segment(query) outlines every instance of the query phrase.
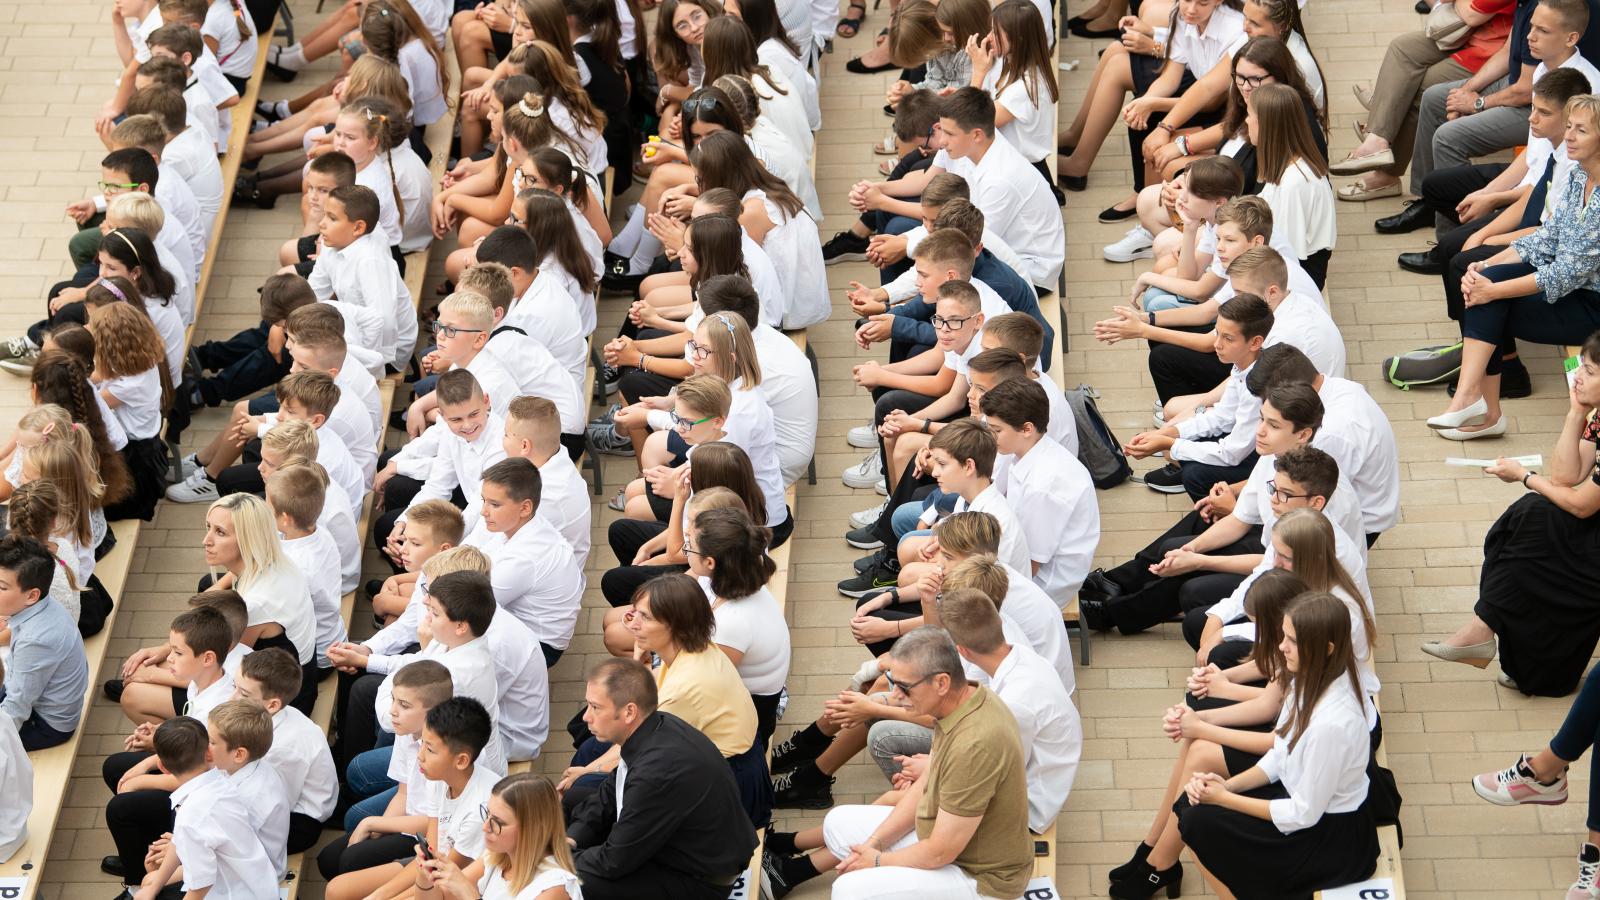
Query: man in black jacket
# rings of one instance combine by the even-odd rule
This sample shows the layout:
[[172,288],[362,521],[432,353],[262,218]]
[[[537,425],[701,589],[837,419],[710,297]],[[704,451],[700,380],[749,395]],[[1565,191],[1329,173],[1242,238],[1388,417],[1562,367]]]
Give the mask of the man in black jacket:
[[630,658],[603,661],[590,672],[586,687],[584,720],[595,737],[621,746],[621,764],[572,815],[567,834],[577,847],[576,866],[586,896],[592,900],[654,898],[665,900],[723,900],[748,864],[757,842],[729,767],[713,743],[700,732],[672,714],[657,712],[657,690],[650,670]]

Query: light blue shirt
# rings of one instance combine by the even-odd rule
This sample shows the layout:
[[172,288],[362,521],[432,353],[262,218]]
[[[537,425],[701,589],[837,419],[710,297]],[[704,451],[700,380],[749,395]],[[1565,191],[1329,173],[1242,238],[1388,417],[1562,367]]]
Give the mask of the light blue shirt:
[[9,619],[11,631],[11,657],[6,669],[0,712],[10,716],[19,728],[35,713],[45,724],[58,731],[73,732],[78,727],[89,682],[88,666],[81,636],[69,613],[53,600],[46,597]]

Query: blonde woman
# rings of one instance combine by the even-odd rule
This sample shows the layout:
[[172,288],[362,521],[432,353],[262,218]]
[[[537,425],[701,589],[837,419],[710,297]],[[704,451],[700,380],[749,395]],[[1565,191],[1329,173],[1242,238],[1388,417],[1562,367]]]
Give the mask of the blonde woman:
[[197,590],[230,588],[242,594],[250,614],[241,642],[257,650],[278,646],[294,654],[305,672],[300,693],[291,704],[308,715],[315,701],[317,680],[315,658],[316,616],[305,577],[283,553],[272,515],[264,500],[253,495],[238,493],[219,498],[208,510],[202,548],[212,575],[203,578]]
[[582,900],[583,896],[567,840],[560,798],[553,783],[543,775],[522,772],[500,780],[493,788],[483,820],[485,854],[462,870],[446,858],[418,859],[417,896],[423,900],[443,897],[458,900]]

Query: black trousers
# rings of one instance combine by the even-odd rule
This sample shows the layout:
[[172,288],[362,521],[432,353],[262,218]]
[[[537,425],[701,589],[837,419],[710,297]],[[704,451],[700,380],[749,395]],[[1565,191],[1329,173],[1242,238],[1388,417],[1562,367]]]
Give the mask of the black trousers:
[[374,703],[385,676],[374,673],[341,673],[338,678],[338,701],[335,708],[339,713],[338,736],[333,748],[335,760],[341,777],[355,757],[377,746],[378,721]]
[[1441,237],[1445,231],[1462,224],[1455,209],[1467,195],[1484,187],[1508,167],[1502,163],[1455,166],[1430,172],[1423,180],[1422,200],[1435,215],[1436,231]]
[[1325,248],[1299,261],[1302,268],[1311,278],[1319,290],[1324,289],[1326,283],[1328,266],[1331,259],[1333,248]]
[[900,506],[926,496],[936,485],[931,475],[925,474],[919,478],[914,475],[915,464],[914,459],[906,464],[877,521],[874,526],[874,534],[887,548],[895,548],[899,542],[893,528],[892,521],[893,512]]
[[613,608],[629,605],[634,594],[643,584],[660,575],[686,571],[688,566],[633,565],[632,561],[644,544],[666,530],[667,526],[664,522],[649,522],[625,518],[613,521],[608,528],[608,541],[620,565],[607,570],[601,577],[601,589],[606,600]]
[[386,864],[392,862],[406,862],[414,858],[416,845],[409,836],[402,834],[387,834],[353,845],[349,844],[349,834],[346,833],[328,844],[319,853],[317,859],[318,868],[324,879],[330,881],[340,875]]
[[[1205,393],[1214,389],[1231,375],[1231,366],[1220,362],[1214,353],[1192,350],[1175,344],[1153,343],[1148,356],[1148,367],[1161,402],[1165,403],[1173,397]],[[1210,326],[1179,328],[1175,330],[1203,333],[1210,331]]]
[[[920,602],[910,602],[908,603],[895,603],[884,607],[869,615],[887,621],[902,621],[923,615]],[[898,637],[868,643],[865,648],[876,658],[890,651]],[[873,598],[869,596],[858,599],[855,605],[858,608]]]
[[169,801],[170,793],[162,790],[145,790],[116,793],[117,784],[128,771],[151,755],[145,752],[118,752],[106,758],[102,766],[103,781],[114,794],[106,808],[106,824],[122,862],[125,883],[137,886],[145,872],[144,859],[151,844],[173,828],[173,812]]
[[1192,462],[1181,463],[1182,480],[1189,497],[1196,501],[1207,495],[1213,486],[1219,482],[1234,483],[1248,479],[1259,455],[1252,450],[1247,456],[1235,465],[1223,465]]
[[[1107,571],[1107,576],[1124,589],[1124,594],[1107,604],[1107,615],[1123,634],[1133,634],[1157,625],[1188,609],[1207,608],[1228,595],[1244,578],[1224,573],[1203,572],[1167,577],[1153,575],[1148,568],[1161,561],[1169,550],[1181,547],[1210,527],[1196,511],[1191,511],[1127,562]],[[1225,547],[1210,551],[1207,555],[1238,555],[1262,553],[1261,528],[1256,525],[1239,540]]]
[[[1442,277],[1448,317],[1459,322],[1465,308],[1461,284],[1468,268],[1474,262],[1487,260],[1502,251],[1505,247],[1481,245],[1470,250],[1460,250],[1449,257]],[[1470,226],[1465,225],[1446,233],[1447,237]]]
[[256,327],[242,330],[225,341],[208,341],[195,348],[196,357],[203,368],[216,374],[199,378],[196,386],[206,406],[213,406],[242,399],[274,385],[289,372],[291,361],[286,354],[283,360],[276,360],[266,348],[270,324],[263,319]]
[[625,875],[609,877],[598,874],[585,866],[580,851],[577,867],[586,900],[725,900],[732,890],[733,882],[715,884],[697,879],[682,872],[649,860]]

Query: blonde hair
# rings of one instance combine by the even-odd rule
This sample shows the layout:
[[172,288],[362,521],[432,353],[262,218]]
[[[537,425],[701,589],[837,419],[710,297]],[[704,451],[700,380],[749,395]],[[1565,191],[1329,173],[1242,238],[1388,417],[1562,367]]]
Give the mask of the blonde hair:
[[298,528],[305,529],[313,528],[321,514],[326,498],[326,488],[314,474],[301,467],[291,467],[277,470],[266,480],[265,493],[269,507],[276,515],[286,515]]
[[892,14],[888,37],[892,64],[904,68],[912,68],[920,65],[947,49],[934,5],[926,0],[907,0]]
[[315,460],[319,451],[319,442],[315,430],[310,423],[302,420],[280,420],[261,438],[263,449],[270,449],[283,455],[286,460],[290,457],[303,457],[308,460]]
[[210,506],[210,510],[227,510],[232,517],[234,534],[241,558],[240,570],[237,574],[236,587],[241,593],[248,589],[255,581],[286,562],[272,515],[263,499],[250,494],[236,493],[221,498]]
[[494,325],[494,308],[489,298],[482,294],[470,291],[458,289],[439,303],[438,308],[439,314],[450,313],[456,314],[466,321],[469,326],[477,328],[487,333]]
[[461,292],[470,292],[482,295],[488,299],[492,309],[508,309],[515,298],[515,291],[508,267],[496,262],[480,262],[468,268],[457,281],[457,290]]
[[423,564],[422,573],[431,580],[455,572],[489,573],[491,565],[489,557],[476,547],[463,545],[436,554]]
[[1004,566],[1000,564],[993,553],[978,553],[969,556],[953,566],[945,572],[942,586],[943,590],[973,589],[985,595],[997,609],[1001,607],[1009,590],[1010,578]]
[[429,533],[437,542],[455,545],[460,543],[464,530],[464,521],[461,511],[447,501],[435,499],[421,502],[406,510],[407,526],[416,525],[428,529]]
[[54,483],[58,496],[58,515],[71,523],[71,530],[81,545],[88,546],[92,538],[91,516],[103,503],[105,486],[98,473],[92,436],[87,428],[74,422],[63,407],[52,403],[33,407],[20,418],[18,428],[42,435],[43,442],[27,450],[23,457],[24,463],[32,467],[38,479]]
[[546,398],[528,395],[515,398],[508,406],[504,429],[509,433],[514,431],[520,436],[525,436],[545,449],[553,448],[558,441],[561,430],[559,410],[552,401]]
[[553,783],[545,776],[532,773],[519,773],[503,778],[494,787],[491,793],[512,809],[517,828],[516,846],[510,855],[489,851],[483,857],[485,870],[499,869],[513,894],[519,893],[530,884],[543,867],[545,859],[553,859],[556,866],[570,873],[576,870],[566,838],[561,802]]
[[699,326],[705,329],[718,373],[727,381],[741,380],[741,390],[753,390],[761,384],[762,376],[759,360],[748,325],[742,316],[723,311],[706,315]]
[[676,397],[683,402],[691,409],[701,414],[716,417],[726,417],[731,407],[732,395],[728,383],[722,378],[713,374],[692,375],[680,383],[675,391]]
[[696,492],[686,501],[685,510],[691,522],[699,513],[715,509],[730,508],[748,512],[745,502],[733,491],[727,487],[713,486]]
[[990,513],[969,510],[948,516],[936,525],[935,530],[941,547],[957,554],[968,555],[983,553],[996,553],[1000,544],[1001,531],[998,519]]
[[1278,251],[1270,247],[1262,246],[1251,248],[1238,255],[1229,265],[1227,271],[1230,280],[1254,277],[1253,284],[1279,287],[1285,289],[1288,282],[1288,271],[1286,262]]
[[210,729],[230,748],[245,748],[252,761],[262,759],[271,749],[274,735],[271,716],[264,707],[242,700],[229,700],[213,708],[208,718]]
[[117,227],[129,227],[141,230],[152,236],[156,235],[163,229],[166,219],[164,211],[160,204],[152,195],[139,191],[130,191],[110,198],[107,205],[106,216],[107,220],[115,220]]

